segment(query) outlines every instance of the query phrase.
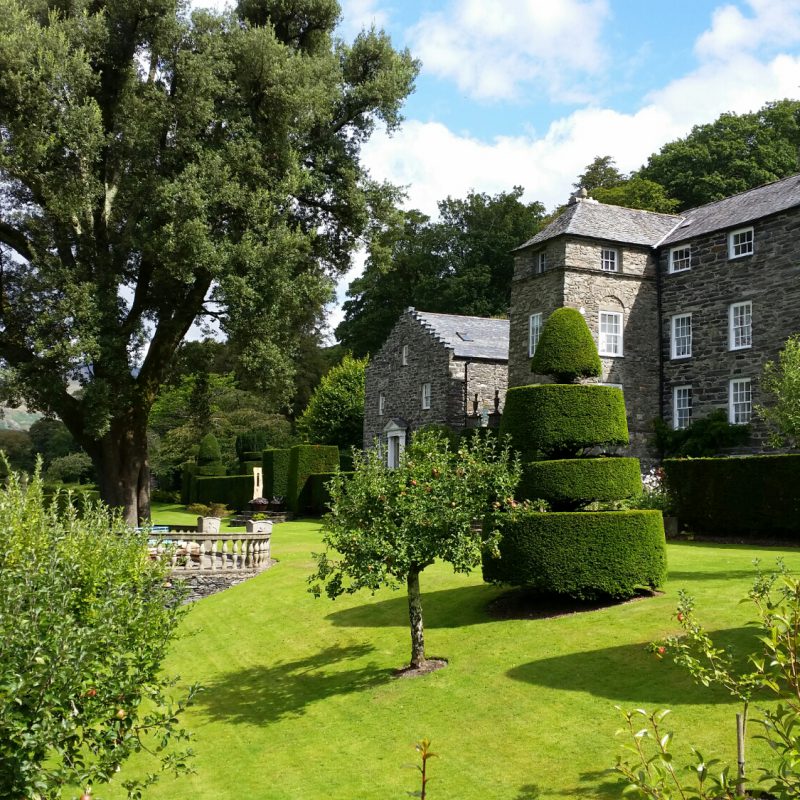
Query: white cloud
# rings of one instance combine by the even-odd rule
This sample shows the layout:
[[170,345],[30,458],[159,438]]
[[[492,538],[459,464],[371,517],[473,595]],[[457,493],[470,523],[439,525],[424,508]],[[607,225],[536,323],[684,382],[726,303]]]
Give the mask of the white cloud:
[[700,36],[695,45],[695,51],[701,59],[715,58],[725,60],[733,58],[742,53],[751,52],[763,47],[783,47],[793,45],[800,41],[800,0],[748,0],[753,14],[746,16],[737,6],[729,5],[718,8],[713,12],[711,28]]
[[379,7],[377,0],[342,0],[341,4],[342,14],[339,30],[348,41],[353,38],[363,29],[368,29],[373,26],[379,29],[387,27],[389,19],[388,11]]
[[409,33],[415,55],[421,58],[426,72],[455,80],[460,90],[480,99],[512,99],[524,87],[528,91],[538,87],[562,101],[587,99],[587,93],[579,87],[581,80],[600,71],[607,59],[600,41],[602,27],[610,12],[607,0],[564,0],[545,2],[541,0],[505,0],[501,3],[488,3],[483,0],[453,0],[445,11],[425,14]]

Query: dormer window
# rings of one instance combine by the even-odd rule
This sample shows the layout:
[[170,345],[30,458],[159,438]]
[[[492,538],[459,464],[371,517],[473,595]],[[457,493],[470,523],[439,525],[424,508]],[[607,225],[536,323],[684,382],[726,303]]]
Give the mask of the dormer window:
[[616,249],[606,248],[601,248],[601,270],[608,272],[618,272],[618,252]]
[[754,231],[753,227],[749,227],[732,231],[728,234],[728,255],[729,259],[739,258],[745,256],[752,255],[754,251]]
[[402,346],[401,359],[401,366],[408,366],[408,357],[409,347],[406,343]]

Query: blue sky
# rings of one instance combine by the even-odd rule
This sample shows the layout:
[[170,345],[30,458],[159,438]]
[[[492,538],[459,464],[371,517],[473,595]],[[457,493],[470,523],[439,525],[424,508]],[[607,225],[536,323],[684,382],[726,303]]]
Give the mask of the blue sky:
[[[406,103],[404,127],[390,138],[380,130],[364,148],[363,159],[374,176],[406,187],[407,205],[435,215],[436,201],[450,195],[463,198],[470,189],[492,193],[523,185],[526,199],[542,201],[549,210],[567,199],[577,175],[598,155],[612,155],[623,172],[637,169],[653,151],[726,111],[746,112],[783,97],[800,98],[800,0],[671,0],[428,0],[342,0],[341,36],[348,40],[371,23],[388,31],[397,47],[407,47],[423,63],[415,92]],[[363,258],[356,258],[352,270],[340,284],[328,324],[335,327],[347,284],[362,268]]]

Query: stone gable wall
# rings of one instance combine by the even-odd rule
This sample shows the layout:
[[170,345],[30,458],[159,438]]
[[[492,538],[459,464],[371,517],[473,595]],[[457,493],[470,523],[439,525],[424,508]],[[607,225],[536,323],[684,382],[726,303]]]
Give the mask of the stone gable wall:
[[[693,397],[692,419],[696,420],[719,408],[728,409],[729,380],[744,376],[751,379],[753,405],[761,402],[758,383],[765,361],[775,359],[789,336],[800,331],[800,209],[796,208],[753,223],[754,233],[754,255],[728,259],[727,230],[712,233],[689,241],[692,250],[690,270],[673,274],[668,273],[670,247],[664,247],[658,256],[662,298],[661,317],[661,352],[663,360],[662,415],[670,425],[673,421],[672,395],[674,386],[691,385]],[[752,301],[752,348],[732,352],[729,348],[729,307],[733,302]],[[681,359],[671,359],[671,316],[692,313],[692,357]],[[754,419],[752,446],[763,447],[765,438],[764,427]]]
[[[398,321],[381,349],[368,364],[366,376],[364,432],[364,448],[371,447],[376,438],[381,439],[383,430],[387,423],[395,417],[406,421],[410,433],[428,424],[446,424],[456,428],[464,427],[464,360],[454,358],[452,352],[419,322],[406,311]],[[505,362],[472,361],[468,371],[468,394],[470,401],[477,391],[482,399],[486,394],[493,409],[494,388],[500,389],[503,403],[507,384],[507,367]],[[431,409],[422,410],[422,383],[431,382]],[[384,415],[378,416],[379,395],[383,391],[385,398]],[[407,367],[402,365],[402,348],[405,343],[409,346]]]

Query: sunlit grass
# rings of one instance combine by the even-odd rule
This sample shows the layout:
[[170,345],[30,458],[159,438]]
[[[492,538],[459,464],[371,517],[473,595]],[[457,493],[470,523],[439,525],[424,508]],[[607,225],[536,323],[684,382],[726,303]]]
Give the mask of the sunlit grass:
[[[278,799],[390,800],[418,788],[414,772],[403,767],[414,761],[413,743],[425,736],[433,740],[429,800],[521,800],[529,798],[616,798],[621,786],[605,770],[612,766],[621,743],[613,734],[621,725],[614,707],[672,707],[676,753],[686,753],[690,744],[733,763],[735,759],[734,705],[722,692],[694,686],[682,671],[644,651],[646,643],[678,629],[672,615],[680,587],[696,597],[699,618],[726,641],[754,649],[750,606],[738,604],[751,583],[755,556],[770,565],[781,555],[791,569],[800,568],[800,551],[689,543],[669,545],[670,579],[662,596],[558,618],[494,621],[487,612],[487,604],[504,590],[483,584],[479,575],[455,576],[442,564],[427,569],[422,576],[428,655],[449,658],[449,667],[422,678],[396,679],[392,670],[408,662],[410,647],[404,594],[385,590],[373,596],[361,594],[336,600],[315,599],[306,592],[306,577],[312,570],[311,552],[320,549],[319,525],[305,521],[275,525],[272,550],[279,563],[258,578],[197,603],[184,623],[185,636],[174,647],[167,669],[206,687],[185,721],[195,732],[196,776],[164,780],[147,795],[165,800]],[[763,742],[749,744],[751,764],[768,757]],[[128,765],[123,776],[142,765]]]

